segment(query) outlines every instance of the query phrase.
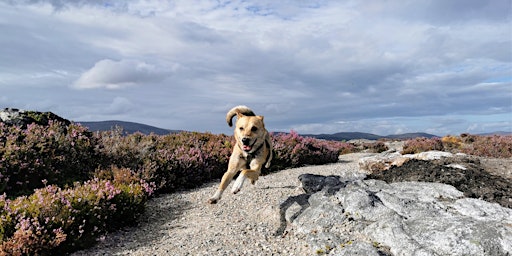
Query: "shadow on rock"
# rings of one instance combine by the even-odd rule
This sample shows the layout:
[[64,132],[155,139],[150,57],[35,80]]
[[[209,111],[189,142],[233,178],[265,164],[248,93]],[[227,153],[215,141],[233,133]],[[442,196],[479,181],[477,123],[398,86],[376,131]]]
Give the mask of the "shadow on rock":
[[341,177],[335,175],[325,176],[313,174],[301,174],[298,178],[301,183],[303,190],[307,193],[296,196],[292,196],[288,198],[279,206],[280,214],[280,225],[274,235],[277,236],[282,236],[286,235],[287,223],[290,223],[306,210],[310,205],[308,201],[311,195],[312,194],[320,191],[324,191],[326,195],[332,196],[343,187],[346,185],[341,181]]

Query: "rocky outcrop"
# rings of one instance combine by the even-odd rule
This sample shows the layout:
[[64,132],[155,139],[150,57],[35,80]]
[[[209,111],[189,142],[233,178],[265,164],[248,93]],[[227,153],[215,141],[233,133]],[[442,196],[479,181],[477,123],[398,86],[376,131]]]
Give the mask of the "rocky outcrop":
[[358,163],[361,170],[371,173],[379,172],[388,170],[393,167],[397,167],[401,166],[405,163],[412,159],[421,160],[427,161],[440,159],[445,158],[451,158],[455,156],[465,158],[469,157],[464,154],[453,154],[448,152],[438,151],[428,151],[415,154],[407,154],[403,155],[398,152],[385,152],[381,154],[365,157],[360,159]]
[[301,175],[302,187],[311,193],[304,194],[302,204],[289,205],[283,212],[295,236],[306,239],[310,247],[318,254],[341,255],[506,255],[512,254],[512,209],[478,199],[464,197],[463,193],[452,186],[439,183],[415,182],[403,182],[389,183],[379,180],[347,180],[333,176],[323,177],[316,175]]
[[72,122],[50,112],[45,112],[29,111],[21,110],[14,108],[6,108],[0,111],[0,122],[9,125],[22,126],[20,127],[26,128],[28,125],[33,123],[41,125],[48,125],[49,121],[56,121],[61,122],[65,125],[68,125]]
[[391,151],[362,158],[358,162],[360,169],[359,175],[324,176],[309,174],[298,176],[305,194],[292,197],[281,205],[282,224],[278,231],[283,235],[293,234],[298,237],[306,240],[316,254],[343,255],[512,255],[512,183],[509,179],[495,175],[483,169],[478,158],[466,155],[435,151],[404,155]]

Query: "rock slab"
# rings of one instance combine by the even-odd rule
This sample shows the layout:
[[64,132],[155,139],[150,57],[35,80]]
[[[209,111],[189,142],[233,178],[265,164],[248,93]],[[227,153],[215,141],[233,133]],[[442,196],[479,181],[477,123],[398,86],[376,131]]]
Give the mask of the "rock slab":
[[[295,235],[305,239],[317,254],[342,255],[512,255],[512,209],[503,207],[496,203],[490,203],[482,200],[464,197],[463,193],[452,186],[439,183],[415,182],[404,182],[388,183],[378,180],[355,180],[347,181],[340,178],[339,183],[333,182],[334,175],[322,179],[327,182],[322,190],[317,189],[323,185],[315,184],[310,188],[311,182],[301,182],[304,189],[311,192],[308,197],[308,207],[300,210],[296,217],[287,219],[293,228]],[[333,186],[340,189],[333,193]],[[315,180],[322,180],[321,177],[315,176]]]

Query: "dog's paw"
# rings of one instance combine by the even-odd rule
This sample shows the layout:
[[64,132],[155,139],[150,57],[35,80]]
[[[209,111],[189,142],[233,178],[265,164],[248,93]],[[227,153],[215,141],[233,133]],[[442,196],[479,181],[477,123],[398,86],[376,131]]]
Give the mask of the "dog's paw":
[[214,198],[210,198],[209,200],[208,198],[208,203],[211,204],[216,204],[218,201],[218,199]]
[[238,178],[236,180],[231,191],[233,194],[237,194],[241,189],[246,178],[243,174],[240,174]]

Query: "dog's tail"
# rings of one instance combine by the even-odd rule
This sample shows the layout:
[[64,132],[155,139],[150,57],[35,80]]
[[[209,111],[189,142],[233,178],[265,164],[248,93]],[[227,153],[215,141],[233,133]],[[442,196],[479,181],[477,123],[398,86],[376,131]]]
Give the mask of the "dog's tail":
[[228,112],[226,116],[226,120],[228,124],[231,128],[232,124],[233,126],[232,119],[235,115],[240,114],[247,116],[255,116],[255,114],[251,109],[246,106],[242,105],[240,105],[233,108]]

